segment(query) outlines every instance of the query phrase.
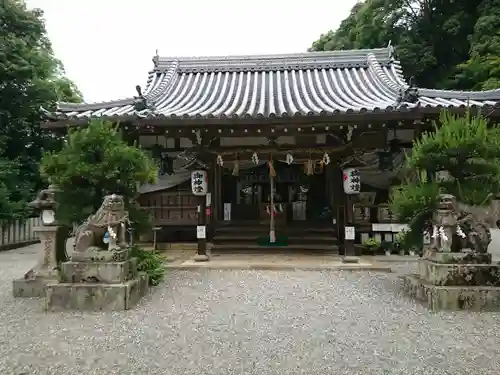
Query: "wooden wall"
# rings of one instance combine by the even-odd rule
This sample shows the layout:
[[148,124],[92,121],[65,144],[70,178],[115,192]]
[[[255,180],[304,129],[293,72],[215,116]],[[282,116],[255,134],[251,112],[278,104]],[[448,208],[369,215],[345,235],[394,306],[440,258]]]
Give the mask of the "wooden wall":
[[197,197],[193,196],[190,188],[183,184],[177,187],[167,190],[163,190],[140,195],[139,202],[141,207],[152,215],[153,222],[155,226],[175,226],[196,225],[197,221]]

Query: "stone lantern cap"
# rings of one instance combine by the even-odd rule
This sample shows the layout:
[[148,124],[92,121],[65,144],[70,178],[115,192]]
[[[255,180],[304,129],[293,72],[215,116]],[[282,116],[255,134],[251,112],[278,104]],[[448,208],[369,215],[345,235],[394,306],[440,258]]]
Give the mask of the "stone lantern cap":
[[42,189],[38,194],[35,200],[29,203],[29,207],[33,208],[39,211],[48,209],[53,210],[56,208],[55,194],[58,190],[55,185],[51,184],[47,189]]

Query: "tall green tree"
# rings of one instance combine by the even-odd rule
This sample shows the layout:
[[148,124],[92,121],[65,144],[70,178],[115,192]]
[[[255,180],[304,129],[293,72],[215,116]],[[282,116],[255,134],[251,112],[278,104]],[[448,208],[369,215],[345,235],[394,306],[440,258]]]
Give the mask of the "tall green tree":
[[0,5],[0,163],[3,167],[0,176],[0,219],[7,219],[26,214],[26,203],[33,198],[34,191],[41,187],[42,182],[39,175],[39,164],[43,152],[60,146],[57,138],[40,128],[40,107],[52,109],[58,100],[74,102],[81,101],[81,95],[73,83],[65,77],[61,62],[55,58],[46,32],[42,11],[38,9],[29,10],[22,0],[1,0]]
[[315,51],[382,47],[391,42],[395,47],[407,78],[413,78],[412,83],[420,87],[462,89],[482,89],[499,87],[500,72],[498,61],[500,54],[500,0],[366,0],[355,5],[348,16],[335,31],[329,31],[314,42],[310,50]]

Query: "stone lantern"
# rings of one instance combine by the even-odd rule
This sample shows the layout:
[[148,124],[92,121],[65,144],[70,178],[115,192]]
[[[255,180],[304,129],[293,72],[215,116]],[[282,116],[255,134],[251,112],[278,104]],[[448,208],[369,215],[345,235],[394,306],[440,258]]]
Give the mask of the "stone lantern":
[[41,243],[41,247],[43,250],[43,255],[36,266],[30,270],[21,278],[13,281],[13,291],[14,297],[45,297],[45,286],[49,283],[53,283],[59,279],[58,266],[56,256],[56,240],[58,228],[55,213],[56,204],[55,199],[55,194],[57,190],[53,184],[46,189],[41,190],[34,201],[28,205],[39,212],[42,226],[34,228],[34,232],[39,236]]

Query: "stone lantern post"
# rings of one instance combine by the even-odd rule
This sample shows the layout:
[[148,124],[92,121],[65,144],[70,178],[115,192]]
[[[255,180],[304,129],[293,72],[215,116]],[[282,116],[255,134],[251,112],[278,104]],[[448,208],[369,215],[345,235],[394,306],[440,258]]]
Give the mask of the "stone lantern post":
[[55,208],[56,204],[54,196],[57,190],[54,185],[50,185],[47,189],[41,190],[35,200],[28,205],[39,212],[42,224],[43,225],[34,229],[35,233],[39,236],[43,253],[36,266],[30,270],[21,278],[13,281],[13,293],[14,297],[45,297],[45,284],[57,282],[59,278],[58,266],[56,258],[56,239],[58,228],[55,216]]

